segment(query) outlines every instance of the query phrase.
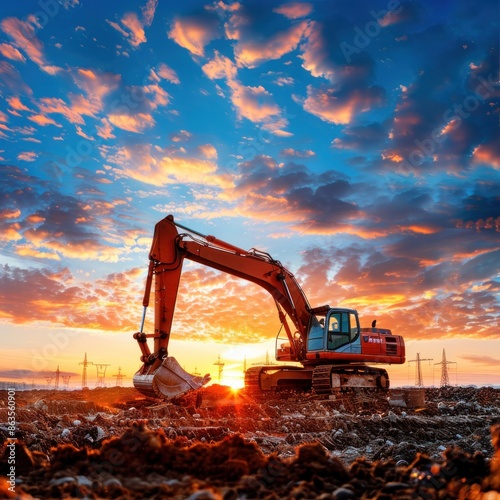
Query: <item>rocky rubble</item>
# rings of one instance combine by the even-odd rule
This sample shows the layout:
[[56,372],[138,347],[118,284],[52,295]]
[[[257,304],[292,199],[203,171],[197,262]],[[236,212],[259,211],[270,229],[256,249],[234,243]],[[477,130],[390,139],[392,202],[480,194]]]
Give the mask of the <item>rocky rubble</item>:
[[[491,388],[458,387],[425,390],[425,407],[404,408],[381,405],[369,408],[362,404],[357,410],[343,401],[316,398],[311,395],[289,395],[257,401],[224,387],[213,386],[203,390],[202,402],[187,398],[182,405],[146,399],[131,388],[97,389],[91,391],[57,392],[26,391],[17,393],[16,494],[23,498],[158,498],[166,497],[199,499],[284,498],[456,498],[500,498],[500,390]],[[0,474],[7,474],[7,411],[0,405],[0,442],[4,443],[0,453]],[[0,494],[11,495],[6,477],[0,484]]]

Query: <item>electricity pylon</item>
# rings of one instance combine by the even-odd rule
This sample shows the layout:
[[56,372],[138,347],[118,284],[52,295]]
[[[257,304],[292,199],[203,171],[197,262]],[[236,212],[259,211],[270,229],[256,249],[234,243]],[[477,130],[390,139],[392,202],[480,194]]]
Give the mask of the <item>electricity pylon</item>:
[[87,366],[94,364],[91,362],[87,361],[87,353],[85,353],[84,360],[84,361],[79,363],[79,365],[83,365],[82,378],[82,389],[84,389],[88,388],[87,379]]
[[442,360],[440,363],[436,363],[433,365],[441,365],[441,387],[445,387],[450,385],[449,378],[448,368],[448,364],[458,364],[455,362],[447,361],[445,351],[443,347]]
[[421,362],[424,361],[431,361],[434,359],[430,358],[426,358],[424,359],[420,358],[420,353],[417,353],[416,358],[416,359],[408,361],[408,363],[414,362],[418,363],[416,365],[416,374],[415,385],[418,387],[422,387],[424,386],[422,373],[421,366]]
[[220,358],[220,354],[218,357],[218,361],[213,364],[218,366],[218,374],[219,384],[221,384],[223,369],[225,363],[221,362]]

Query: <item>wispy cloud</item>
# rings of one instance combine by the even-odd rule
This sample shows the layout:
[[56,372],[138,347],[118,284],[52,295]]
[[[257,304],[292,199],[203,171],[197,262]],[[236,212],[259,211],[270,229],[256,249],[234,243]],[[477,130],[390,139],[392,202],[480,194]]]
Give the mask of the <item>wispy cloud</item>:
[[182,47],[188,50],[193,56],[205,56],[205,46],[213,40],[221,36],[221,30],[219,18],[215,14],[209,11],[200,11],[199,13],[184,17],[179,17],[174,20],[168,33],[169,37]]
[[5,57],[12,60],[16,61],[25,62],[26,60],[24,56],[17,49],[11,45],[6,43],[1,43],[0,46],[0,53]]
[[273,11],[283,15],[290,19],[295,19],[307,16],[312,12],[313,8],[313,4],[306,2],[289,2],[283,4],[280,6],[273,9]]
[[466,361],[476,364],[488,366],[500,366],[500,359],[488,356],[476,355],[459,355],[458,357]]

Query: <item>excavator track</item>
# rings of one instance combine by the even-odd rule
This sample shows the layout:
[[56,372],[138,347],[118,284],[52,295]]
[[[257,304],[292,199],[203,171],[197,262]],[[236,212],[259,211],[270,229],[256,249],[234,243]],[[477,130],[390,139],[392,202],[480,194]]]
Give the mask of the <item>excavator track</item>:
[[312,382],[312,388],[316,394],[329,394],[351,392],[383,392],[387,393],[389,388],[389,379],[386,369],[375,368],[361,364],[349,364],[347,365],[323,365],[315,367],[313,371]]
[[261,369],[263,367],[251,367],[245,371],[245,388],[248,392],[252,393],[256,393],[260,392],[260,386],[259,381]]
[[290,390],[310,390],[311,386],[312,370],[310,369],[297,366],[285,365],[265,365],[248,368],[245,373],[245,388],[248,393],[255,395]]

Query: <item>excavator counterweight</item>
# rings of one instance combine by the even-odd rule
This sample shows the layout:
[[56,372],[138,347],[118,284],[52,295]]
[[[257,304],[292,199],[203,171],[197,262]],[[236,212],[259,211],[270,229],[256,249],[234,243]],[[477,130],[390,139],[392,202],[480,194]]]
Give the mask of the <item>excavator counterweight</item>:
[[[199,389],[210,381],[210,375],[194,376],[185,371],[174,357],[168,356],[168,348],[183,262],[186,258],[259,285],[270,293],[276,305],[285,336],[276,338],[276,361],[296,364],[253,367],[246,371],[245,383],[250,392],[266,392],[287,389],[313,390],[319,394],[331,394],[361,389],[386,393],[389,387],[389,378],[385,369],[371,367],[364,363],[400,364],[405,362],[405,348],[403,338],[387,329],[360,327],[357,310],[325,305],[313,308],[293,274],[279,262],[266,253],[255,249],[246,250],[209,235],[205,235],[176,223],[170,214],[156,224],[149,256],[150,261],[143,302],[144,308],[140,331],[134,334],[142,353],[142,366],[134,376],[134,386],[145,395],[167,399],[175,398],[189,391]],[[143,333],[146,308],[147,310],[154,280],[154,334]],[[153,340],[153,353],[148,347],[148,338]],[[179,234],[178,227],[189,232]]]

